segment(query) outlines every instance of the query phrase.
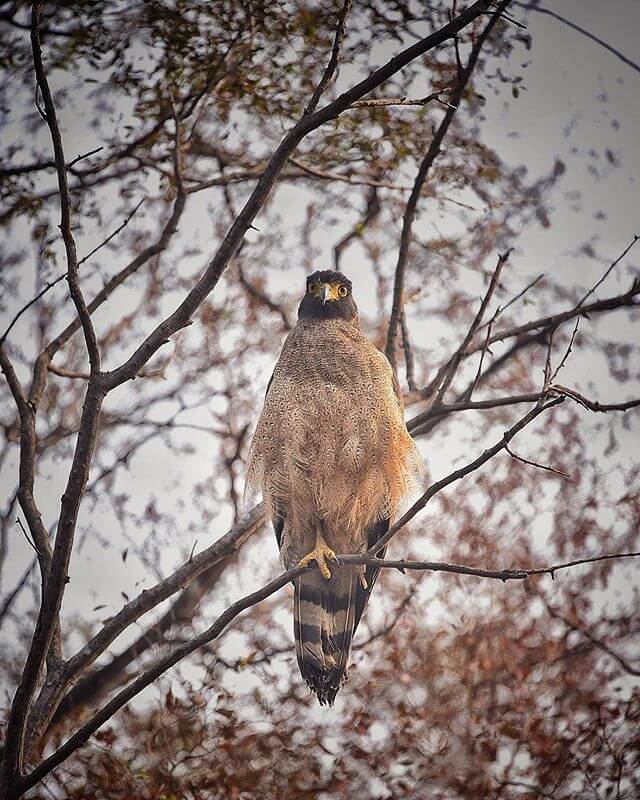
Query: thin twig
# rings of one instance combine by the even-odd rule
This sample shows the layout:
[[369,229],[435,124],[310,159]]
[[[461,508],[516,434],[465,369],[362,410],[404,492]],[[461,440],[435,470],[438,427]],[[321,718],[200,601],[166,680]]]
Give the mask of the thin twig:
[[627,57],[617,49],[586,29],[564,17],[555,11],[546,8],[541,6],[536,3],[527,3],[516,1],[515,4],[521,8],[534,11],[551,17],[559,21],[593,41],[617,57],[620,61],[640,74],[640,66]]
[[[471,324],[460,346],[448,363],[445,373],[432,405],[436,406],[441,402],[455,375],[467,348],[475,335],[499,281],[501,272],[512,250],[508,249],[504,254],[500,254],[491,278],[489,285],[474,319]],[[490,337],[486,337],[485,348],[490,344]]]
[[304,115],[308,116],[315,110],[322,95],[329,86],[334,83],[337,76],[337,70],[340,53],[346,29],[346,21],[351,9],[352,4],[352,0],[345,0],[339,15],[334,38],[331,55],[323,74],[304,111]]
[[53,281],[48,282],[43,289],[39,292],[16,313],[0,338],[0,346],[4,342],[7,337],[14,326],[23,314],[52,288],[58,283],[66,277],[66,272],[56,277]]
[[25,585],[34,571],[38,563],[38,559],[34,558],[21,577],[14,588],[5,598],[0,609],[0,626],[3,620],[9,612],[11,607],[17,596]]
[[[66,278],[67,273],[63,272],[54,279],[48,282],[43,289],[39,292],[26,304],[18,311],[11,321],[8,327],[0,337],[0,345],[4,342],[11,330],[22,315],[51,289],[61,281]],[[107,244],[125,228],[145,201],[143,198],[130,213],[121,225],[115,230],[104,240],[85,256],[78,261],[78,267],[85,263],[94,254]],[[83,156],[78,156],[76,160],[84,158],[102,148],[99,148]]]
[[[67,169],[71,169],[76,164],[81,161],[99,152],[104,149],[102,145],[97,147],[91,150],[77,156],[71,161],[66,165]],[[55,167],[55,162],[51,165]]]
[[405,363],[407,384],[411,392],[416,391],[414,359],[406,317],[404,305],[401,312],[400,322],[402,341]]
[[[527,29],[527,25],[517,20],[510,15],[504,12],[502,16],[503,19],[508,22],[521,29],[525,30]],[[489,14],[491,12],[485,12],[485,14]]]
[[488,350],[489,339],[491,334],[492,326],[498,312],[495,313],[493,317],[488,323],[487,332],[485,339],[485,343],[482,349],[476,373],[474,378],[463,398],[465,400],[471,400],[473,393],[477,387],[480,380],[485,356]]
[[561,476],[565,478],[570,478],[569,474],[558,469],[529,460],[523,457],[518,455],[511,450],[508,445],[505,448],[506,452],[514,459],[523,463]]
[[586,301],[600,286],[607,278],[611,272],[632,248],[640,238],[638,235],[634,235],[632,240],[622,253],[611,263],[603,275],[596,283],[583,297],[576,306],[576,309],[582,307]]
[[67,261],[67,277],[70,293],[82,325],[92,371],[97,372],[100,368],[100,355],[95,331],[78,280],[78,263],[75,240],[72,232],[71,221],[71,203],[62,138],[55,108],[42,58],[42,53],[39,36],[39,25],[43,2],[38,0],[33,4],[31,26],[31,41],[36,81],[42,95],[46,114],[46,121],[50,131],[54,151],[60,198],[61,216],[60,229],[64,243]]
[[575,401],[590,411],[604,413],[612,411],[626,411],[640,406],[640,398],[630,400],[619,403],[602,403],[588,399],[574,389],[570,389],[558,384],[552,384],[547,388],[551,392],[559,394]]
[[552,355],[553,341],[555,330],[553,327],[548,333],[547,342],[547,346],[544,369],[543,373],[544,377],[544,384],[545,390],[549,385],[551,380],[552,366]]
[[143,198],[128,215],[118,228],[117,228],[105,239],[85,256],[78,261],[78,267],[85,263],[88,259],[105,246],[126,227],[142,205],[144,204],[146,198]]
[[478,327],[478,331],[491,324],[505,311],[525,295],[529,291],[537,285],[542,278],[544,278],[544,273],[541,273],[503,306],[499,306],[491,320],[483,323]]
[[574,342],[578,329],[580,321],[580,317],[578,317],[575,324],[568,346],[561,360],[551,376],[548,383],[552,384],[554,382],[557,375],[564,366],[572,350]]
[[27,532],[22,522],[18,516],[15,521],[21,530],[27,542],[38,555],[43,555],[39,549],[35,543],[30,537]]
[[422,107],[431,102],[437,102],[447,108],[455,111],[458,107],[442,99],[443,92],[433,92],[425,97],[412,99],[404,97],[398,98],[380,98],[355,101],[350,108],[371,108],[395,106],[415,106]]
[[404,303],[406,265],[408,260],[412,236],[412,231],[422,190],[433,165],[440,152],[441,145],[452,121],[476,66],[481,49],[509,0],[503,0],[473,46],[468,62],[463,72],[459,74],[455,88],[451,95],[451,102],[447,111],[436,131],[417,172],[413,187],[404,209],[402,228],[395,271],[391,310],[385,348],[385,355],[395,370],[396,364],[396,339],[401,320]]

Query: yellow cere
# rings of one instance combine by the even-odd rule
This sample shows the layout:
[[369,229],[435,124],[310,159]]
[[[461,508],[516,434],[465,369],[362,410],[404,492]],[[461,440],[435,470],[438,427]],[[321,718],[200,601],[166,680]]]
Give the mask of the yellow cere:
[[346,285],[341,283],[317,283],[315,282],[309,285],[309,292],[311,293],[316,297],[323,297],[323,291],[327,286],[328,290],[326,297],[327,300],[338,300],[347,296],[348,294],[348,289]]

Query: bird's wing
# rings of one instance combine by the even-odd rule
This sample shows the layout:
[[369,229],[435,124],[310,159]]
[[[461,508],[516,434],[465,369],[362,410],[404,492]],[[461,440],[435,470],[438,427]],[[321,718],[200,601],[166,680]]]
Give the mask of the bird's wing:
[[[278,546],[281,549],[283,530],[284,530],[285,518],[284,509],[275,509],[271,519]],[[274,379],[275,369],[267,384],[264,402],[266,402],[270,388]]]
[[[365,581],[367,586],[366,590],[358,580],[358,583],[355,598],[355,617],[354,634],[363,614],[380,571],[379,567],[367,565],[365,573]],[[374,547],[381,537],[384,536],[389,528],[389,519],[381,519],[367,529],[367,539],[368,549]],[[377,558],[384,558],[387,548],[385,545],[381,550],[376,553]]]

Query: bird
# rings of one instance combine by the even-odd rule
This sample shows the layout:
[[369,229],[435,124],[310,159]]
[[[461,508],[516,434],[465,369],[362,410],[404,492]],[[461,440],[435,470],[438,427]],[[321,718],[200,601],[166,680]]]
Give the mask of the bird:
[[[347,680],[351,643],[379,574],[379,566],[354,567],[336,563],[337,554],[363,554],[374,547],[389,528],[401,504],[420,475],[421,459],[404,421],[404,407],[395,372],[386,357],[362,331],[351,281],[339,271],[319,270],[308,276],[296,323],[286,339],[269,383],[248,454],[246,487],[260,489],[274,529],[284,568],[311,567],[294,580],[294,631],[296,655],[302,677],[322,705],[332,705],[343,682]],[[384,558],[386,545],[375,553]]]

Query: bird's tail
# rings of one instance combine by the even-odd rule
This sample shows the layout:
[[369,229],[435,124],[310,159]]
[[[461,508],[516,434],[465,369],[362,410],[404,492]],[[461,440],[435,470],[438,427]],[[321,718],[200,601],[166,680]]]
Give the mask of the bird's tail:
[[348,567],[331,564],[331,579],[325,579],[318,570],[309,571],[295,580],[294,619],[294,628],[297,659],[302,676],[311,690],[315,692],[320,703],[332,705],[342,682],[346,679],[346,671],[355,625],[358,572]]

